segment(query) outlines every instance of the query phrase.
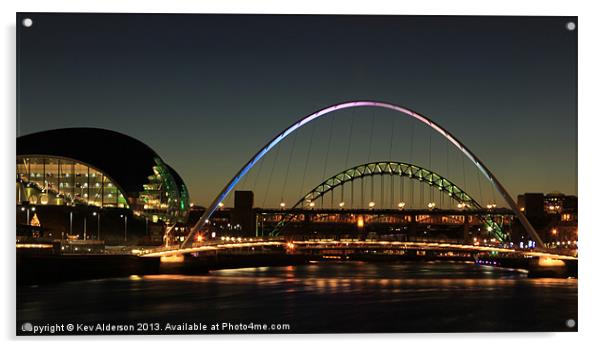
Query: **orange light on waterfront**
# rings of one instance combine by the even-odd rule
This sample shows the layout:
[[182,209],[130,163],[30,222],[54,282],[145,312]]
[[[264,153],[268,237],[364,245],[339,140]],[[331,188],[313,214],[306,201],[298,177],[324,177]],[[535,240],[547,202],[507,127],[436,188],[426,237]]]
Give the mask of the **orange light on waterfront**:
[[551,233],[553,234],[551,235],[556,235],[557,233],[557,229],[553,228],[555,229],[552,229]]
[[309,207],[313,207],[311,208],[315,207],[315,203],[313,201],[309,203]]
[[561,260],[548,257],[540,257],[538,261],[538,265],[544,267],[563,267],[565,266],[565,262]]
[[196,240],[198,241],[196,242],[203,242],[204,238],[202,234],[197,234]]
[[359,216],[357,222],[357,227],[359,228],[363,228],[364,226],[364,221],[363,216]]
[[163,263],[180,263],[184,261],[184,255],[182,254],[178,255],[165,255],[160,257],[160,262]]

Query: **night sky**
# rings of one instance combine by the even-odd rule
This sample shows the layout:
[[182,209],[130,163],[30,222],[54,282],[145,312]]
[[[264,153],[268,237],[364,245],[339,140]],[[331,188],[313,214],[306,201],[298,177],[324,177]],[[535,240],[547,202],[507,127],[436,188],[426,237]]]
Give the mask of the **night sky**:
[[[347,100],[374,99],[402,105],[428,116],[453,133],[483,161],[514,196],[524,192],[577,192],[577,32],[567,30],[566,23],[577,19],[566,17],[466,17],[338,16],[18,14],[18,25],[25,16],[33,19],[33,27],[18,26],[18,135],[64,127],[98,127],[123,132],[148,144],[185,179],[194,203],[207,205],[232,176],[264,144],[293,121],[323,107]],[[388,144],[394,144],[395,160],[429,163],[439,160],[439,170],[459,163],[458,157],[450,159],[442,139],[433,136],[435,159],[419,152],[430,139],[427,130],[410,130],[410,121],[386,111],[359,110],[316,122],[314,138],[310,126],[283,144],[275,167],[268,160],[241,185],[256,192],[256,204],[272,206],[284,196],[292,198],[318,184],[325,174],[330,175],[374,156],[388,157]],[[260,182],[272,178],[280,181],[269,190],[260,189]],[[342,143],[325,154],[330,137]],[[309,170],[305,176],[306,152],[311,143]],[[346,157],[348,139],[354,139],[351,158]],[[460,170],[447,175],[462,183]],[[370,151],[358,144],[369,139]],[[391,124],[397,130],[391,143]],[[415,146],[407,145],[410,138],[415,140]]]

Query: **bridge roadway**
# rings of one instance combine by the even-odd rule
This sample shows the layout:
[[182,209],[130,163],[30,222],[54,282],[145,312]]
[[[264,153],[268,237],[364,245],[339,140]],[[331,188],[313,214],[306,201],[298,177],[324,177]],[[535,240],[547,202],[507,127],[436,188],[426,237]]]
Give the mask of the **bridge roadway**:
[[505,208],[483,209],[431,209],[385,209],[363,208],[350,208],[346,209],[338,208],[300,208],[278,209],[257,208],[253,210],[258,214],[284,214],[288,215],[307,214],[351,214],[374,215],[397,215],[401,216],[420,215],[445,216],[457,216],[472,215],[476,216],[497,215],[514,215],[512,210]]
[[267,239],[258,238],[245,241],[224,242],[224,241],[207,242],[200,245],[194,245],[188,248],[181,248],[178,246],[139,251],[139,255],[143,257],[165,257],[196,253],[203,253],[225,251],[241,248],[262,247],[271,247],[278,246],[286,248],[289,252],[293,252],[297,250],[312,249],[360,249],[364,248],[381,249],[407,249],[430,250],[442,250],[476,252],[494,252],[514,254],[532,257],[539,257],[566,260],[577,260],[577,257],[570,256],[538,250],[524,250],[500,247],[432,242],[412,242],[390,241],[350,241],[328,240],[308,240],[302,241],[286,240],[282,238]]

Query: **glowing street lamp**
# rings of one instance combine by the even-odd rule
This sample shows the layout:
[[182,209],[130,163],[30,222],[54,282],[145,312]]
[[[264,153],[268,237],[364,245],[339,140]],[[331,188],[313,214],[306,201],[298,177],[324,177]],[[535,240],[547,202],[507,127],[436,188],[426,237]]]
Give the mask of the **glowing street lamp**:
[[127,217],[128,219],[127,215],[122,214],[122,215],[119,216],[123,218],[124,218],[124,241],[127,242]]
[[406,203],[404,202],[400,202],[399,204],[398,202],[398,207],[399,209],[403,209],[405,207]]
[[286,205],[285,202],[281,202],[280,205],[281,208],[284,209]]
[[370,208],[374,208],[375,206],[375,202],[371,201],[370,201],[368,205],[369,205]]
[[436,205],[434,202],[429,202],[427,206],[429,209],[434,209]]
[[315,208],[315,202],[311,201],[313,202],[309,202],[309,207],[313,208],[314,206]]
[[340,202],[339,205],[339,207],[343,208],[345,204],[344,202]]

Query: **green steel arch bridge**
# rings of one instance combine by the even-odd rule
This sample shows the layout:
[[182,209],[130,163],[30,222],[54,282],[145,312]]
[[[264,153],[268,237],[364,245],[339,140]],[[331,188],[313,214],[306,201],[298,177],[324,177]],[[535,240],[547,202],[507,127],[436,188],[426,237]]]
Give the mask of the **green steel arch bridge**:
[[[285,216],[269,235],[277,237],[290,221],[298,215],[305,213],[307,209],[313,210],[317,201],[323,199],[325,195],[331,194],[334,199],[334,191],[340,187],[343,194],[345,186],[351,186],[351,200],[346,211],[354,212],[354,183],[360,180],[362,188],[361,192],[363,197],[364,178],[369,178],[377,176],[385,176],[405,178],[425,183],[429,186],[438,190],[456,203],[458,210],[485,213],[479,216],[489,233],[501,241],[506,241],[509,236],[504,232],[499,224],[492,219],[493,211],[491,206],[487,210],[463,190],[448,179],[433,171],[419,166],[403,162],[387,161],[378,161],[355,166],[338,173],[325,180],[306,194],[290,208],[286,210]],[[399,210],[404,210],[407,203],[400,201],[397,205]],[[346,202],[342,201],[338,203],[341,208],[345,207]],[[374,207],[375,203],[371,201],[369,206]],[[403,181],[399,187],[403,191]],[[364,202],[364,198],[360,198],[360,202]],[[435,210],[434,205],[430,209]]]

